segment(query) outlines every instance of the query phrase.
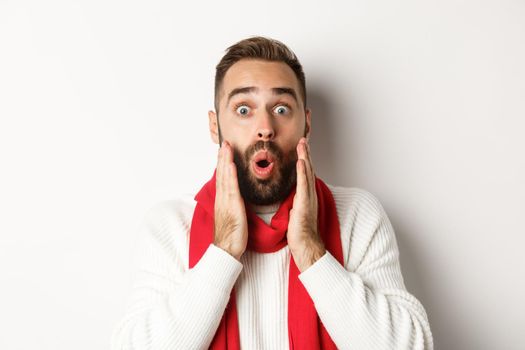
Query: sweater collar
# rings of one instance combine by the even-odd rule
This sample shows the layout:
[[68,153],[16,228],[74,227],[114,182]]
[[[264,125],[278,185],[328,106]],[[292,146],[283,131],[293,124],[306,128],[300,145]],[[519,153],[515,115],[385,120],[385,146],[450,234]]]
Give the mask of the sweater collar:
[[280,201],[273,204],[267,205],[258,205],[250,203],[247,202],[247,204],[254,213],[259,214],[272,214],[276,212],[279,208],[279,207],[281,203]]

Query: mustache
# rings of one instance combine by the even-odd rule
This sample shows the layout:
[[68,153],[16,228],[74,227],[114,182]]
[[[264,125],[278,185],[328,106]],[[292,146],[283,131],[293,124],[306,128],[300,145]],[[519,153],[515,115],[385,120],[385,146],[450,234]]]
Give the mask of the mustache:
[[260,140],[246,149],[245,154],[245,158],[247,161],[257,152],[261,150],[265,150],[269,152],[273,155],[276,160],[281,161],[283,160],[284,153],[274,142],[268,141],[264,141]]

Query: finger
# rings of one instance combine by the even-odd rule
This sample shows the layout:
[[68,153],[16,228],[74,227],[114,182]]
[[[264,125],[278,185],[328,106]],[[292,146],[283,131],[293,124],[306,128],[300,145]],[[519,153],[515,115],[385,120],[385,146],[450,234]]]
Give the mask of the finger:
[[226,141],[224,141],[223,160],[222,158],[223,166],[223,183],[224,189],[226,193],[231,193],[232,189],[231,188],[231,176],[232,178],[231,169],[231,148],[230,144]]
[[215,186],[216,184],[215,205],[216,209],[219,202],[221,194],[221,179],[222,173],[221,169],[222,161],[221,163],[222,158],[222,154],[223,150],[222,145],[221,145],[218,150],[217,156],[216,175]]
[[226,140],[225,142],[224,167],[225,178],[224,179],[224,184],[228,192],[240,195],[239,185],[238,184],[236,166],[234,162],[234,157],[233,148]]
[[313,178],[314,174],[313,165],[311,154],[310,146],[308,140],[305,139],[306,152],[308,161],[309,169],[312,176]]
[[311,184],[310,188],[312,192],[312,194],[314,197],[316,193],[315,188],[315,174],[311,155],[310,146],[308,142],[309,141],[305,139],[306,152],[308,161],[307,163],[308,167],[309,183]]
[[224,154],[224,160],[225,164],[229,164],[231,161],[231,148],[230,144],[226,141],[223,141]]
[[300,158],[297,162],[296,168],[297,176],[297,181],[296,198],[299,200],[303,200],[306,196],[308,190],[307,188],[308,186],[306,174],[306,169],[304,159]]
[[234,193],[240,197],[240,190],[237,178],[237,169],[235,163],[232,162],[229,166],[230,172],[230,187],[233,193]]
[[224,191],[225,189],[225,180],[227,179],[228,175],[228,170],[225,164],[225,163],[227,144],[224,140],[219,150],[218,160],[217,173],[217,181],[216,186],[217,192],[218,190],[221,195]]
[[310,188],[313,182],[312,177],[310,173],[311,169],[310,167],[309,160],[306,147],[306,140],[305,138],[301,138],[298,145],[298,158],[302,160],[303,160],[304,171],[306,179],[306,183],[307,187],[306,190],[309,196],[310,195],[312,194],[311,188]]
[[306,170],[308,185],[308,193],[311,199],[312,198],[316,198],[315,181],[315,176],[311,159],[310,150],[309,145],[307,139],[303,137],[304,138],[301,138],[302,145],[303,143],[305,156],[304,155]]

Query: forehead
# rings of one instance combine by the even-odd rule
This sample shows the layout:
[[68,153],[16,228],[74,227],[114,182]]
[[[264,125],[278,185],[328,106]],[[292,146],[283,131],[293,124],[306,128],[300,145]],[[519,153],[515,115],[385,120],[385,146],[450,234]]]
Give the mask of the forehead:
[[241,59],[229,68],[224,77],[221,89],[221,101],[231,91],[237,88],[249,86],[259,87],[259,91],[270,90],[276,87],[290,87],[295,90],[299,99],[299,82],[292,69],[285,62],[279,62],[267,61],[256,59]]

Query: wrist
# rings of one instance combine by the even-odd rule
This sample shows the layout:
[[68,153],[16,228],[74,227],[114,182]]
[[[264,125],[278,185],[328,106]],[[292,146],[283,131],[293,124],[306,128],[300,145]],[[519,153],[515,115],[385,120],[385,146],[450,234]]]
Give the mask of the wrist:
[[326,251],[323,243],[319,241],[312,242],[307,242],[292,250],[291,248],[291,252],[295,262],[300,272],[302,272],[306,270],[318,260],[325,255]]
[[231,244],[224,243],[220,242],[214,242],[213,244],[227,253],[233,257],[237,260],[240,261],[240,257],[242,256],[243,252],[239,252],[233,248]]

